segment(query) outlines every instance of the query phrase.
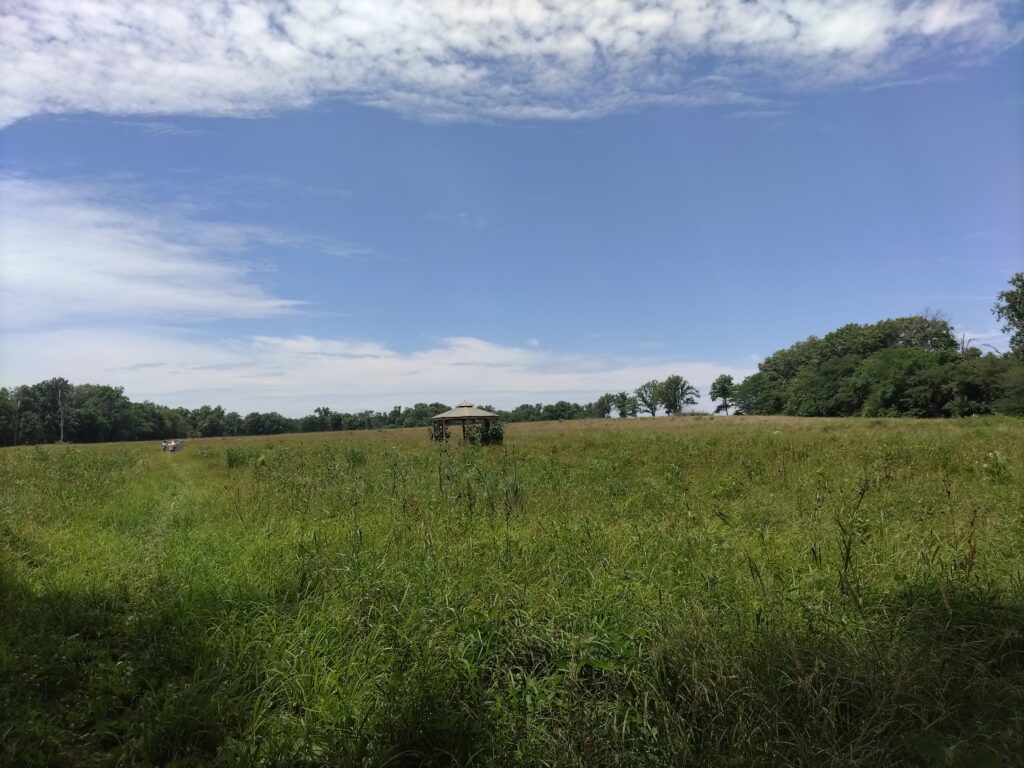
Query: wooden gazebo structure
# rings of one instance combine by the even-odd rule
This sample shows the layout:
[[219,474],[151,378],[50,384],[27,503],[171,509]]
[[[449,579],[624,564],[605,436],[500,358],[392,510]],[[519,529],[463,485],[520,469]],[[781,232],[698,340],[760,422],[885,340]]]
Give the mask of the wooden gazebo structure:
[[464,443],[489,445],[502,443],[503,429],[497,414],[476,407],[471,403],[463,401],[454,408],[432,417],[430,428],[431,439],[442,443],[449,439],[451,425],[461,425]]

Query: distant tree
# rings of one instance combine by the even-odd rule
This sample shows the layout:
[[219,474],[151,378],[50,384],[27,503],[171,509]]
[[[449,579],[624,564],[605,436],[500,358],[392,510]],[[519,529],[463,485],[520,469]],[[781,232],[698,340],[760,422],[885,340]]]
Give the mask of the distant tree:
[[681,376],[674,374],[667,377],[659,386],[657,392],[658,401],[664,407],[667,414],[672,415],[677,415],[682,413],[685,406],[696,405],[700,394],[698,389]]
[[543,417],[543,405],[539,403],[535,404],[524,403],[513,409],[509,414],[509,421],[520,422],[540,421]]
[[657,410],[659,405],[660,383],[658,380],[651,380],[642,385],[635,390],[635,394],[642,410],[649,412],[652,417],[656,416]]
[[400,426],[402,422],[403,408],[401,405],[395,405],[387,415],[386,419],[388,426]]
[[998,395],[992,403],[992,412],[1000,414],[1018,416],[1024,416],[1024,366],[1014,363],[1007,365],[998,382]]
[[46,442],[43,422],[36,411],[32,410],[23,410],[20,417],[19,426],[19,444],[28,445],[40,444]]
[[332,429],[333,413],[329,407],[321,406],[314,409],[315,423],[315,427],[316,431],[329,431]]
[[[420,402],[415,404],[410,408],[404,408],[401,412],[400,420],[395,424],[398,426],[409,427],[421,427],[427,425],[432,417],[449,409],[446,405],[439,403],[434,403],[428,404]],[[486,410],[493,410],[490,408],[483,408]]]
[[949,393],[950,397],[944,408],[947,414],[958,417],[989,413],[993,412],[995,403],[1001,400],[1004,390],[1005,373],[1010,367],[1019,368],[1013,360],[1008,357],[990,354],[982,355],[976,348],[968,348],[963,351],[960,360],[950,367]]
[[136,439],[139,431],[139,408],[124,395],[123,387],[112,387],[107,385],[83,384],[74,387],[73,410],[70,434],[71,440],[75,442],[104,442]]
[[1011,277],[1009,281],[1011,288],[998,294],[998,299],[993,308],[993,312],[1003,323],[1002,330],[1011,334],[1010,343],[1010,353],[1024,362],[1024,272],[1019,272]]
[[[813,336],[772,354],[759,364],[758,371],[733,388],[732,404],[746,414],[781,414],[807,416],[845,416],[861,414],[864,410],[867,382],[857,374],[866,360],[885,350],[910,349],[933,355],[943,364],[950,364],[949,353],[955,354],[959,346],[948,321],[939,314],[927,311],[922,315],[889,319],[870,325],[848,324],[820,338]],[[876,401],[871,408],[882,407]]]
[[65,425],[69,399],[72,395],[72,387],[70,383],[67,379],[58,377],[50,380],[47,384],[52,388],[52,394],[59,421],[59,441],[64,443],[65,431]]
[[14,445],[14,409],[13,392],[5,387],[0,387],[0,446]]
[[722,401],[715,407],[715,413],[719,413],[723,411],[728,415],[730,407],[733,407],[733,402],[735,386],[734,381],[732,376],[727,374],[720,374],[712,384],[709,391],[709,396],[713,401],[717,400]]
[[604,394],[599,397],[588,407],[589,415],[598,418],[608,418],[614,406],[614,396],[610,394]]
[[38,383],[28,388],[31,392],[31,406],[35,412],[43,429],[43,442],[63,441],[66,426],[71,414],[70,401],[73,394],[73,387],[65,378],[56,377]]
[[237,412],[231,411],[224,414],[224,434],[228,436],[237,436],[242,434],[242,416]]
[[636,397],[627,392],[619,392],[613,396],[615,409],[616,409],[620,418],[635,417],[639,410],[639,402]]
[[243,429],[245,435],[257,435],[261,434],[262,424],[261,414],[257,412],[251,412],[243,418]]
[[18,445],[20,436],[20,419],[23,405],[27,397],[28,388],[23,385],[14,388],[11,393],[11,409],[13,425],[13,445]]
[[268,412],[270,413],[260,414],[261,430],[260,434],[269,435],[283,434],[294,430],[294,420],[287,418],[276,412]]
[[947,351],[956,349],[958,344],[949,321],[940,311],[926,309],[918,315],[882,321],[874,326],[859,327],[869,329],[876,328],[880,331],[882,344],[887,347],[910,347],[932,351]]
[[204,405],[192,411],[190,421],[199,437],[216,437],[223,436],[225,432],[224,420],[225,414],[222,406],[212,406]]
[[568,420],[582,418],[586,415],[585,409],[579,404],[563,400],[555,403],[543,406],[542,412],[544,420]]
[[888,348],[871,355],[860,365],[853,379],[854,387],[860,391],[864,404],[862,410],[863,416],[899,416],[927,418],[945,415],[952,384],[953,365],[947,365],[942,355],[919,348]]

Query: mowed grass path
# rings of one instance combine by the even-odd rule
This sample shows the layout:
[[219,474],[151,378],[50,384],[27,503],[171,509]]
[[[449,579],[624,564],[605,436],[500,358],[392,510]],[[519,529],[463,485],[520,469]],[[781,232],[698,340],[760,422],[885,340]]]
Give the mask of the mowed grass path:
[[724,765],[1023,765],[1024,735],[1024,421],[997,418],[939,422],[693,417],[511,426],[503,449],[430,446],[424,430],[192,441],[182,454],[163,454],[151,444],[0,450],[0,761],[7,765]]

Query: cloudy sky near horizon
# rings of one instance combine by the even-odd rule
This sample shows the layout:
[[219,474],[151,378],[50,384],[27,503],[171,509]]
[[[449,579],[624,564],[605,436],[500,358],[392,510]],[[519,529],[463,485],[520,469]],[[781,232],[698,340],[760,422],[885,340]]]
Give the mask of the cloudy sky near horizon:
[[677,372],[704,388],[722,371],[742,378],[766,353],[841,325],[938,309],[978,341],[1006,347],[989,310],[1011,274],[1024,268],[1024,7],[999,0],[728,1],[306,2],[12,2],[0,12],[0,385],[31,383],[51,376],[124,386],[132,398],[193,407],[204,403],[301,415],[320,405],[347,410],[466,398],[507,408],[524,401],[584,400]]

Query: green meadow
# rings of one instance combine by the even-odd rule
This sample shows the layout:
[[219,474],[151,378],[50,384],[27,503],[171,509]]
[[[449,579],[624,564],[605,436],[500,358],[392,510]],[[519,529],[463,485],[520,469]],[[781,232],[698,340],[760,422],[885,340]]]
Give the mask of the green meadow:
[[12,766],[376,766],[447,765],[654,766],[1012,766],[1024,760],[1024,421],[994,417],[943,421],[669,417],[509,426],[504,447],[432,446],[424,429],[191,441],[182,453],[161,453],[156,443],[3,449],[0,453],[0,763]]

